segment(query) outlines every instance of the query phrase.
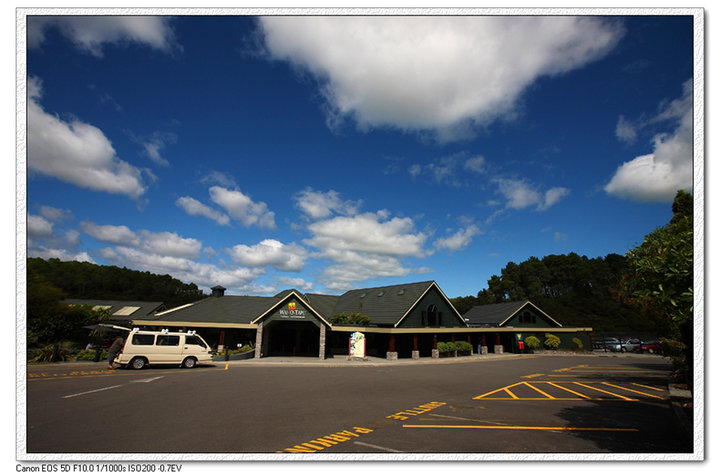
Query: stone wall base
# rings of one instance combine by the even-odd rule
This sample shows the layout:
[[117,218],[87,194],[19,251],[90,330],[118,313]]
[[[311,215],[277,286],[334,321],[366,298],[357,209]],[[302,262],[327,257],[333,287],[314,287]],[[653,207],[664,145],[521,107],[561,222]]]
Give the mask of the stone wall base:
[[387,352],[386,355],[387,360],[398,360],[398,353],[396,352]]
[[420,352],[416,350],[413,350],[411,356],[411,358],[416,360],[420,358]]
[[438,359],[439,357],[439,350],[437,349],[432,349],[432,352],[431,357],[435,359]]
[[481,354],[483,355],[487,355],[488,353],[488,346],[481,346]]
[[499,354],[503,354],[504,349],[503,346],[504,345],[495,345],[494,348],[494,353]]

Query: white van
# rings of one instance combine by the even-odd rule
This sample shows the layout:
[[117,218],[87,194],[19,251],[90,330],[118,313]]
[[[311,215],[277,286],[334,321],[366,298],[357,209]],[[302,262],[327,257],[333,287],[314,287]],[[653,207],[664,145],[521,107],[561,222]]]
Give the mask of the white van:
[[212,362],[212,352],[209,345],[198,335],[193,331],[186,332],[150,331],[135,329],[131,330],[122,349],[114,361],[117,364],[139,370],[149,365],[176,364],[186,368],[194,368],[198,362]]

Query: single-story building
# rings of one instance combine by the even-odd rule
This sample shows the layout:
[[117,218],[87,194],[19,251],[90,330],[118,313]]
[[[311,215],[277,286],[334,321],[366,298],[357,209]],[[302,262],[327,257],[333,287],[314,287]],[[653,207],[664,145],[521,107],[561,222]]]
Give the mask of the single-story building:
[[[462,317],[434,281],[421,282],[352,290],[340,295],[302,293],[294,289],[283,291],[272,297],[226,295],[223,286],[212,287],[212,295],[202,300],[175,308],[131,318],[132,326],[160,329],[196,330],[218,351],[250,343],[255,347],[255,358],[270,356],[316,356],[322,359],[337,355],[348,355],[351,333],[360,332],[365,336],[366,355],[393,359],[437,356],[437,342],[467,341],[476,352],[517,352],[518,341],[529,335],[542,335],[550,330],[566,337],[565,342],[575,337],[589,343],[589,328],[565,328],[531,303],[505,303],[483,310],[486,306],[478,306]],[[361,314],[369,320],[358,324],[340,324],[334,317],[343,314]]]
[[[495,343],[503,344],[506,350],[517,349],[519,342],[524,342],[527,337],[534,336],[538,338],[540,342],[544,342],[546,334],[556,335],[560,340],[560,348],[567,349],[592,349],[590,335],[592,328],[565,327],[530,301],[514,301],[492,304],[475,306],[464,314],[465,322],[473,328],[495,329]],[[503,335],[502,331],[506,331]]]

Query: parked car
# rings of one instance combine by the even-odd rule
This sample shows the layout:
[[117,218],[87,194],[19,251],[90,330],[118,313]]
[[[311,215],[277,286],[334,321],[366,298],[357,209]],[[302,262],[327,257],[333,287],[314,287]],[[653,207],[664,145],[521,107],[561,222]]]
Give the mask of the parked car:
[[620,340],[621,345],[620,346],[620,352],[641,352],[642,348],[641,341],[636,338],[624,338]]
[[192,331],[185,333],[164,331],[145,331],[134,328],[129,334],[121,351],[114,362],[120,365],[139,370],[149,365],[164,364],[173,364],[180,365],[185,368],[194,368],[197,363],[212,362],[212,351],[203,339]]
[[610,337],[607,337],[593,342],[593,348],[595,349],[608,351],[619,352],[621,351],[621,343],[619,339]]
[[641,344],[641,350],[644,354],[646,352],[653,354],[662,354],[662,350],[659,341],[655,340],[650,340],[648,341],[643,341]]

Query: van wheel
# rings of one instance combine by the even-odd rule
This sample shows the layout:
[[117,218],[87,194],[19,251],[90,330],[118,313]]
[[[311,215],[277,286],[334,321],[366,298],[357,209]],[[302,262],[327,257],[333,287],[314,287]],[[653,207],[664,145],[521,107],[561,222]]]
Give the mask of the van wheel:
[[143,358],[137,357],[133,359],[132,360],[129,365],[132,369],[136,370],[140,370],[144,368],[147,364],[146,360]]
[[189,368],[187,369],[194,368],[196,365],[196,359],[192,357],[187,357],[182,363],[182,367],[185,368]]

